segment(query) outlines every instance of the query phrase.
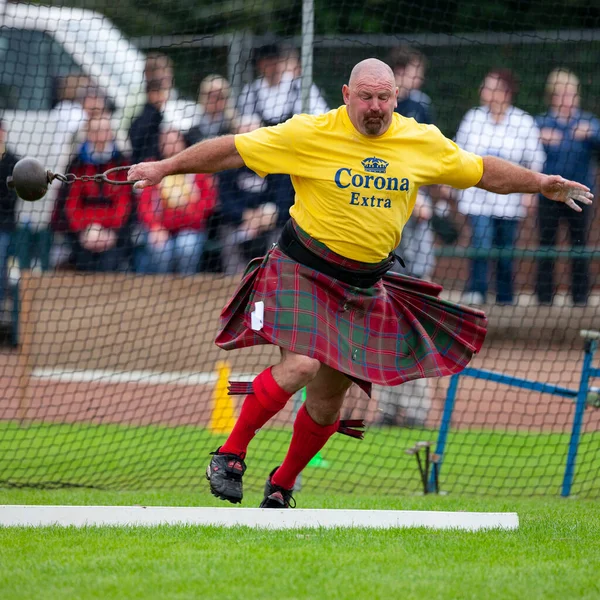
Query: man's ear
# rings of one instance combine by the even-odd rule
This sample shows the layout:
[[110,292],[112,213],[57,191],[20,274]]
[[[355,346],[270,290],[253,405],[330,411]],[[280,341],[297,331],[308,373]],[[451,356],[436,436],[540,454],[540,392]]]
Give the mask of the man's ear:
[[350,91],[348,85],[344,84],[342,88],[342,92],[343,98],[345,105],[349,105],[349,101]]

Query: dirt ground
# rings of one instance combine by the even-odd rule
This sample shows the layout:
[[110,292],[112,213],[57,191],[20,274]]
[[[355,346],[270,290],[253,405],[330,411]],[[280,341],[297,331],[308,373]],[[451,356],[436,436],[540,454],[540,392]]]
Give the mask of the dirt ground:
[[[24,280],[20,349],[0,351],[0,420],[28,419],[43,421],[183,425],[207,425],[212,409],[214,383],[190,386],[183,383],[114,383],[92,375],[92,381],[63,381],[39,376],[41,370],[53,373],[85,372],[128,373],[140,371],[158,373],[213,373],[218,360],[227,360],[234,375],[247,374],[249,379],[278,358],[277,350],[269,345],[228,353],[217,348],[213,343],[219,312],[237,283],[235,279],[213,276],[186,278],[168,276],[144,277],[117,274],[91,275],[56,273]],[[582,366],[583,342],[579,336],[580,329],[597,327],[597,305],[580,310],[562,306],[544,308],[533,306],[491,307],[488,314],[490,329],[483,349],[470,366],[577,389]],[[570,399],[527,391],[462,376],[453,417],[453,426],[569,431],[572,423],[574,402]],[[427,424],[435,428],[440,422],[449,378],[429,380],[432,402]],[[370,400],[356,388],[349,400],[354,416],[365,417],[368,422],[377,421],[377,396]],[[584,428],[589,431],[600,428],[600,410],[587,409]],[[281,422],[291,422],[292,402],[278,417]]]
[[[210,418],[213,406],[214,383],[195,385],[127,383],[85,382],[62,382],[31,376],[25,389],[21,385],[17,353],[7,351],[0,353],[0,419],[5,420],[26,419],[64,423],[85,422],[98,424],[103,423],[181,425],[206,426]],[[528,391],[462,376],[453,415],[452,427],[478,427],[540,431],[570,432],[573,416],[574,402],[570,399]],[[471,366],[556,384],[575,389],[579,386],[582,352],[557,348],[524,351],[507,343],[488,346],[473,362]],[[370,399],[354,386],[349,399],[353,417],[364,417],[370,424],[377,419],[377,395]],[[430,427],[439,427],[449,378],[428,381],[433,399],[428,421]],[[600,410],[587,408],[585,419],[585,432],[600,429]],[[292,402],[276,417],[279,422],[292,423]],[[207,366],[199,364],[199,371]],[[240,399],[235,398],[238,409]]]

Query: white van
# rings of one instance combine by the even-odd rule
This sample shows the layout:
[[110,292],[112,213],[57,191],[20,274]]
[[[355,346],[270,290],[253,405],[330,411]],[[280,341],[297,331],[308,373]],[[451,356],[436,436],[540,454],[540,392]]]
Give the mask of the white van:
[[[58,111],[52,110],[58,78],[71,74],[81,74],[89,76],[103,89],[116,106],[113,124],[121,139],[125,139],[132,119],[145,104],[144,77],[144,55],[137,50],[110,21],[100,14],[90,11],[72,8],[6,3],[0,0],[0,109],[7,132],[8,145],[18,155],[36,157],[48,170],[64,173],[68,165],[72,137],[60,122]],[[48,226],[57,184],[53,184],[44,200],[34,203],[22,203],[19,209],[19,220],[36,228]],[[197,116],[195,102],[172,98],[165,109],[165,121],[188,130]]]

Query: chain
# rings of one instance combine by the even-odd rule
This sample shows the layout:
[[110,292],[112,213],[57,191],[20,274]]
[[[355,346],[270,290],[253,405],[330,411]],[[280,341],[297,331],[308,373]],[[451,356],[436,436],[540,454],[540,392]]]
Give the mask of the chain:
[[72,184],[77,181],[86,182],[107,183],[113,185],[133,185],[136,181],[128,181],[130,180],[120,181],[110,179],[110,175],[117,172],[127,170],[131,167],[128,166],[120,166],[108,170],[103,173],[94,175],[87,175],[77,176],[73,173],[63,174],[51,174],[51,180],[55,179],[66,184]]

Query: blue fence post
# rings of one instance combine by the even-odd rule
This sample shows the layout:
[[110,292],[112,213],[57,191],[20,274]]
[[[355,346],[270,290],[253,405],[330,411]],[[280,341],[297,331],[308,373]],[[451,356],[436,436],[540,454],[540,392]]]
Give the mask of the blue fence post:
[[[448,432],[450,428],[453,410],[457,392],[460,374],[456,374],[451,377],[446,397],[436,448],[436,453],[439,457],[437,468],[438,476],[441,468]],[[428,492],[435,492],[435,474],[433,468],[428,482]]]
[[566,497],[570,495],[574,474],[577,454],[581,430],[586,403],[593,356],[597,348],[597,341],[593,340],[586,340],[585,347],[584,361],[581,376],[576,402],[573,425],[568,450],[568,454],[562,487],[561,496]]

